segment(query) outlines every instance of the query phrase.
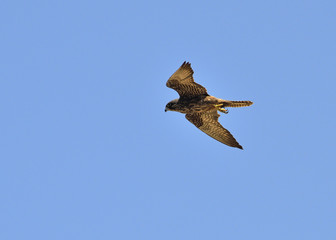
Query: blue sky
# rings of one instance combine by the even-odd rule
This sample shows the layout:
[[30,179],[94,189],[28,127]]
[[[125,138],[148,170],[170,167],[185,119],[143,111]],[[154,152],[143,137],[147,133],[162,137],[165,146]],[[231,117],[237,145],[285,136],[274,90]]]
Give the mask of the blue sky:
[[[336,1],[106,1],[10,1],[4,0],[0,9],[0,110],[0,158],[0,215],[0,239],[184,239],[230,239],[235,240],[336,239],[335,115],[336,45]],[[218,120],[229,130],[243,147],[244,151],[228,147],[210,138],[190,124],[181,113],[164,112],[165,104],[179,95],[165,86],[167,79],[184,61],[192,62],[195,80],[206,87],[211,95],[230,100],[250,100],[255,103],[251,107],[232,109]]]

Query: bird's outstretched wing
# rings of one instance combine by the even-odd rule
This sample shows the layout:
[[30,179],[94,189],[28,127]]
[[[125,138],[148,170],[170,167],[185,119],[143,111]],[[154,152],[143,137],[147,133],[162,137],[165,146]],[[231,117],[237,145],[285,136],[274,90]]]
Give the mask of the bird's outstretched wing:
[[222,126],[218,121],[219,116],[220,116],[217,112],[217,110],[213,110],[205,112],[190,114],[186,114],[185,117],[198,128],[205,133],[211,137],[219,141],[220,142],[232,147],[243,149],[242,147],[236,140],[229,131]]
[[193,77],[193,73],[194,73],[189,62],[184,62],[181,66],[168,80],[166,84],[166,86],[173,89],[177,91],[180,96],[180,98],[192,98],[201,95],[208,95],[207,92],[206,88],[205,88],[199,84],[195,83]]

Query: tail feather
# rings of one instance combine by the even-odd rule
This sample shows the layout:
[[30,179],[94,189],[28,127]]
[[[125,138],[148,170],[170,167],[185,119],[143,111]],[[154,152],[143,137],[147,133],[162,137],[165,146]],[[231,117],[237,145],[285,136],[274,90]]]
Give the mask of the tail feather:
[[251,101],[234,101],[224,100],[223,102],[223,106],[226,107],[244,107],[252,105],[254,103]]

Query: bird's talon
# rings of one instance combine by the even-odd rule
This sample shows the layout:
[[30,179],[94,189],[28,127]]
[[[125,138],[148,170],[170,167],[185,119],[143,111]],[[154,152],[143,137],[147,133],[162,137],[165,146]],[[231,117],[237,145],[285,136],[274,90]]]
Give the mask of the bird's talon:
[[227,109],[223,108],[222,109],[223,104],[216,104],[218,105],[214,105],[214,106],[217,110],[226,114],[228,114],[229,111]]
[[217,109],[221,112],[226,113],[224,114],[228,114],[229,111],[228,110],[223,108],[221,108]]

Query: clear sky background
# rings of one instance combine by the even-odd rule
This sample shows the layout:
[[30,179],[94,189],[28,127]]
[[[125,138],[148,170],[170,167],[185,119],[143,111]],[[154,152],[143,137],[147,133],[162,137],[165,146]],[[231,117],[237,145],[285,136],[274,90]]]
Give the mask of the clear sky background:
[[[336,240],[336,159],[335,155],[336,1],[301,1],[295,0],[273,1],[85,1],[23,1],[3,0],[0,9],[0,149],[0,239],[32,239],[37,240],[82,239],[127,239],[166,240],[178,239],[282,240],[315,239]],[[231,148],[210,138],[187,121],[181,113],[164,112],[165,104],[179,95],[165,86],[167,80],[183,61],[191,61],[195,80],[206,87],[210,95],[231,100],[250,100],[255,103],[251,107],[231,109],[228,115],[222,114],[219,120],[236,138],[245,150]]]

